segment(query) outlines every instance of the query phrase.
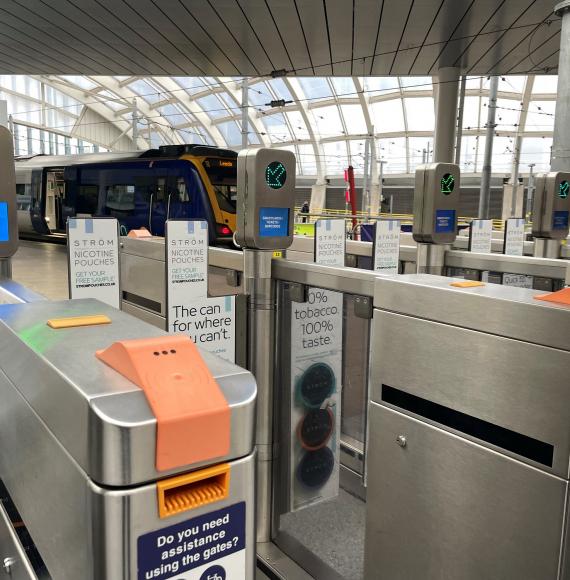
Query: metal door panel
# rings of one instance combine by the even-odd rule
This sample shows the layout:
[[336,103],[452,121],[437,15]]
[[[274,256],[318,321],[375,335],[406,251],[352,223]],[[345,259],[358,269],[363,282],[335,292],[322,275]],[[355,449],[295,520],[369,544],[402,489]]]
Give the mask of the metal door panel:
[[[554,448],[552,471],[563,477],[567,477],[570,448],[570,419],[568,369],[570,365],[570,353],[564,351],[421,319],[375,310],[374,317],[374,351],[372,377],[372,400],[382,402],[382,383],[433,402],[550,445]],[[522,461],[532,462],[517,454]],[[539,465],[544,469],[552,469],[547,465]]]
[[[370,428],[369,489],[367,511],[365,579],[370,580],[554,580],[558,579],[559,559],[567,485],[566,481],[372,402],[370,412]],[[405,447],[397,443],[398,436],[405,437]]]
[[34,572],[33,568],[28,559],[23,548],[18,539],[17,534],[9,519],[8,515],[0,502],[0,565],[10,580],[37,580],[37,576]]

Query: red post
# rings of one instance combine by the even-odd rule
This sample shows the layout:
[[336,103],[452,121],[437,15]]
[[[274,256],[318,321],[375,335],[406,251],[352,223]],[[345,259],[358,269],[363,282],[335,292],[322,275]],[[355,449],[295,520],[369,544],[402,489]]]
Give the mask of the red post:
[[[349,166],[347,171],[348,177],[349,188],[350,196],[350,201],[352,212],[353,219],[352,220],[353,231],[356,231],[357,220],[356,216],[357,208],[357,197],[355,185],[354,174],[354,170],[352,166]],[[355,240],[357,237],[355,234]]]

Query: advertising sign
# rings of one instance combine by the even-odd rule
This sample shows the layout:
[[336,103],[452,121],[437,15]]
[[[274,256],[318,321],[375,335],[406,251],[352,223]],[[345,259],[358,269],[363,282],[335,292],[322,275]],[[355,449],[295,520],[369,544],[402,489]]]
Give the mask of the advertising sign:
[[491,253],[492,249],[492,235],[493,227],[492,220],[473,220],[470,225],[469,244],[469,250],[474,253]]
[[167,220],[166,229],[167,322],[169,332],[187,334],[201,347],[230,361],[235,362],[235,296],[208,297],[208,223],[201,220]]
[[83,298],[94,298],[116,308],[120,308],[119,234],[117,220],[113,218],[69,218],[67,226],[68,243],[69,289],[70,298],[74,299]]
[[373,246],[373,270],[381,273],[393,275],[398,275],[400,243],[400,222],[397,220],[381,220],[376,222],[375,229],[375,236]]
[[[339,488],[340,417],[342,366],[343,314],[343,294],[311,287],[308,292],[307,303],[292,303],[291,322],[291,448],[290,460],[291,510],[297,510],[336,496]],[[344,266],[345,256],[345,231],[344,220],[323,220],[316,223],[315,254],[317,263],[334,266]]]
[[513,255],[522,256],[524,251],[525,220],[521,218],[512,218],[506,220],[505,227],[504,248],[503,253],[507,255]]

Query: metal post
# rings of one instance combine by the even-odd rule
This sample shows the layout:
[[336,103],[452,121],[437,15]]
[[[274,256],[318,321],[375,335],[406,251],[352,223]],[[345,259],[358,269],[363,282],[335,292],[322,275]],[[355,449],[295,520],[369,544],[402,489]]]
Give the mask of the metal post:
[[139,149],[138,146],[138,138],[139,134],[138,127],[138,111],[136,98],[133,98],[132,104],[133,108],[132,115],[132,138],[133,146],[135,151]]
[[20,153],[20,132],[21,130],[20,125],[15,124],[12,119],[10,122],[11,126],[11,131],[13,136],[14,150],[14,155],[19,157]]
[[0,100],[0,126],[7,127],[5,128],[10,128],[9,125],[8,109],[7,102],[6,100]]
[[149,120],[147,116],[147,132],[148,144],[149,148],[152,148],[152,134],[150,118]]
[[443,272],[445,253],[449,246],[430,243],[417,243],[416,266],[416,272],[441,276]]
[[383,194],[383,175],[384,171],[383,168],[386,161],[382,160],[379,163],[379,209],[380,209],[379,213],[381,213]]
[[513,153],[510,179],[510,183],[512,187],[510,208],[509,213],[509,217],[515,217],[516,212],[519,175],[520,157],[522,145],[523,131],[526,124],[527,114],[534,84],[534,76],[530,75],[526,79],[522,97],[521,107],[521,111],[516,133]]
[[562,20],[561,26],[557,96],[554,126],[551,167],[551,171],[570,171],[570,133],[568,129],[570,125],[570,0],[565,0],[556,5],[554,11]]
[[0,258],[0,278],[8,279],[12,279],[12,265],[11,258]]
[[456,141],[455,154],[455,164],[460,165],[462,142],[463,124],[464,106],[466,86],[466,75],[462,75],[460,83],[460,89],[458,110],[457,123]]
[[241,113],[242,145],[243,150],[248,147],[248,128],[249,124],[248,113],[248,81],[244,77],[242,85],[242,109]]
[[534,185],[534,176],[533,169],[535,165],[534,163],[528,165],[529,167],[529,173],[527,189],[527,194],[526,217],[526,222],[528,223],[532,221],[532,216],[534,193],[535,188]]
[[513,154],[513,159],[511,171],[511,183],[512,187],[511,198],[510,217],[515,217],[516,203],[519,175],[520,153],[522,145],[522,136],[518,136],[515,141],[515,146]]
[[496,106],[499,78],[493,75],[490,79],[489,101],[488,108],[488,114],[486,128],[486,137],[483,168],[482,169],[478,216],[481,219],[488,219],[489,215],[490,197],[490,185],[492,166],[492,159],[493,143],[496,124],[495,123]]
[[561,246],[561,241],[558,239],[538,238],[534,238],[533,256],[536,257],[555,259],[560,258]]
[[370,144],[368,136],[365,141],[364,164],[362,184],[362,210],[366,212],[369,207],[368,183],[369,171],[369,154]]
[[[369,191],[367,208],[368,212],[368,218],[370,221],[372,202],[372,192],[376,185],[375,181],[375,177],[377,177],[376,152],[375,140],[374,135],[374,127],[372,127],[371,136],[369,140],[370,164],[369,169],[370,173],[369,178],[369,182],[370,186]],[[374,200],[374,204],[376,208],[376,200]],[[378,207],[380,202],[378,197]]]
[[274,348],[275,308],[275,284],[271,277],[271,269],[272,251],[251,249],[244,249],[244,279],[245,291],[248,297],[248,368],[256,378],[257,386],[257,421],[256,438],[257,462],[257,542],[271,542],[271,526],[273,474],[273,421]]
[[457,104],[459,84],[459,68],[447,67],[439,69],[437,78],[438,88],[437,93],[433,156],[433,162],[453,162],[454,156],[455,137],[457,110]]

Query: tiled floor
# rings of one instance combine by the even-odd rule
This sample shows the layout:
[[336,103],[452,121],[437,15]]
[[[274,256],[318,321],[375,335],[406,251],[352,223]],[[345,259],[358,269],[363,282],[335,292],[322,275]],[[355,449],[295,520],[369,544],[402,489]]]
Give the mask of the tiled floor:
[[66,246],[54,244],[25,241],[20,241],[19,248],[12,260],[13,279],[18,282],[52,300],[68,299],[67,260]]

